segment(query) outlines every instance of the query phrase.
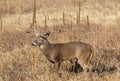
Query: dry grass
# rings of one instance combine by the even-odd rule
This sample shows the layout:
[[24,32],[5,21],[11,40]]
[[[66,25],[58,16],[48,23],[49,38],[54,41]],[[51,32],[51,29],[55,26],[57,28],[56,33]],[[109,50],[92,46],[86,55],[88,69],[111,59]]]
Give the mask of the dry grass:
[[[31,43],[35,38],[33,33],[29,34],[26,33],[27,28],[28,30],[29,24],[32,20],[32,1],[28,0],[0,0],[0,10],[2,21],[2,31],[0,31],[0,81],[33,81],[31,80],[40,81],[119,81],[120,79],[120,34],[119,36],[120,30],[119,25],[120,21],[120,4],[119,6],[120,1],[118,0],[100,0],[102,1],[96,0],[89,0],[87,1],[81,0],[81,22],[80,26],[76,25],[76,16],[78,9],[78,0],[75,0],[75,7],[74,4],[74,0],[51,0],[41,1],[37,0],[38,11],[37,12],[37,28],[41,33],[45,33],[45,16],[49,15],[49,19],[47,19],[47,27],[48,25],[47,31],[51,31],[51,36],[47,39],[52,43],[56,43],[74,41],[82,41],[90,44],[93,46],[95,55],[92,60],[93,68],[92,77],[88,78],[80,72],[81,73],[69,72],[72,67],[70,63],[66,62],[62,63],[60,71],[62,75],[61,79],[55,72],[50,72],[48,65],[49,62],[47,60],[41,52],[39,48],[37,47],[33,47],[32,48]],[[63,24],[62,18],[63,12],[64,10],[65,16],[65,26],[61,25]],[[87,14],[89,17],[89,26],[90,28],[88,30],[87,19]],[[72,19],[72,29],[70,25]],[[8,1],[8,4],[5,2]],[[28,4],[25,3],[30,3]]]

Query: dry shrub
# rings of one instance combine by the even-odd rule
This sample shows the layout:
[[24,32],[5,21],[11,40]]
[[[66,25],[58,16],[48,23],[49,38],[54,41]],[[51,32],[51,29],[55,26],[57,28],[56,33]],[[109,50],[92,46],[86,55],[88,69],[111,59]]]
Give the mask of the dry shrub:
[[[32,34],[28,34],[24,31],[20,31],[14,32],[15,31],[11,32],[5,32],[2,34],[3,38],[2,44],[3,48],[1,60],[4,59],[3,64],[2,62],[1,76],[3,79],[4,80],[10,80],[14,81],[19,80],[30,80],[35,79],[35,78],[30,78],[33,77],[32,68],[35,64],[35,73],[36,80],[42,80],[44,79],[41,77],[47,77],[44,80],[52,79],[50,80],[57,80],[58,78],[56,75],[56,73],[53,73],[52,76],[48,66],[48,61],[40,51],[39,49],[32,47],[31,48],[31,43],[34,38],[35,38],[33,32]],[[106,75],[106,72],[115,73],[117,73],[119,68],[119,58],[118,60],[119,52],[119,44],[118,46],[119,41],[117,41],[119,36],[117,33],[118,33],[118,30],[114,29],[110,30],[112,31],[110,32],[105,28],[104,30],[102,27],[100,28],[94,25],[91,29],[91,31],[86,30],[86,29],[83,23],[82,27],[73,28],[73,30],[71,30],[69,29],[69,25],[64,28],[62,27],[51,28],[51,35],[48,39],[50,42],[55,43],[71,41],[71,37],[72,37],[72,41],[82,41],[90,44],[93,45],[94,49],[95,56],[94,57],[92,60],[93,68],[93,73],[97,74],[102,77],[102,76]],[[73,80],[75,76],[77,81],[77,79],[85,80],[84,79],[82,74],[80,78],[79,77],[80,74],[77,75],[73,73],[70,73],[69,70],[71,67],[69,63],[70,62],[64,62],[63,64],[62,62],[61,69],[62,75],[65,75],[59,80]],[[38,30],[44,33],[44,27],[43,29],[41,27],[41,30]],[[37,54],[34,58],[32,56],[36,54]],[[111,37],[114,37],[114,39],[111,39]],[[93,74],[93,77],[97,76]],[[72,77],[72,79],[71,79],[67,77]],[[97,80],[97,78],[94,78],[94,80]],[[56,78],[51,78],[54,77]]]

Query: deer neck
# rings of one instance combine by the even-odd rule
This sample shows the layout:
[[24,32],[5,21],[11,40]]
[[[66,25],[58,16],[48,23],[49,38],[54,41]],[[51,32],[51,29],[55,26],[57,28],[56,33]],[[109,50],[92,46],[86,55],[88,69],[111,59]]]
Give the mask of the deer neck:
[[50,43],[48,41],[44,44],[39,46],[42,51],[44,54],[48,54],[48,51],[50,47]]

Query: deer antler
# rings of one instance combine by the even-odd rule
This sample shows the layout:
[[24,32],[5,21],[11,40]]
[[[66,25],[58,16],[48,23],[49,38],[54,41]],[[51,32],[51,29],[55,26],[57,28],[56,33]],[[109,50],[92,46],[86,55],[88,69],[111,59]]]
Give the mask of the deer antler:
[[42,34],[40,34],[40,32],[35,29],[31,28],[29,29],[28,29],[27,33],[29,33],[34,32],[37,37],[40,36],[42,36]]

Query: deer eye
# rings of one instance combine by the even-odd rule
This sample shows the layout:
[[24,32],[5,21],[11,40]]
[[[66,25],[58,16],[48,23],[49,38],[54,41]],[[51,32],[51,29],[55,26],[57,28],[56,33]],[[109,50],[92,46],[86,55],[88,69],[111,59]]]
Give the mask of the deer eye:
[[40,38],[36,41],[41,42],[44,40],[41,38]]

